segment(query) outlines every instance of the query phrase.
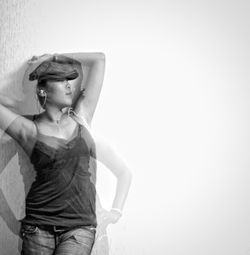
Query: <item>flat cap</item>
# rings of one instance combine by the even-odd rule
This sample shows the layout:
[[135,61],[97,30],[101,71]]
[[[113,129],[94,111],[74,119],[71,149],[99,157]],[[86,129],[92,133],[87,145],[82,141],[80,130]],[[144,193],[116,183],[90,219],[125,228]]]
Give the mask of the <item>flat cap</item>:
[[77,70],[75,66],[80,64],[80,62],[62,55],[56,55],[42,62],[35,70],[30,73],[29,78],[30,81],[38,80],[39,82],[43,80],[65,80],[63,79],[71,80],[76,79],[79,75]]

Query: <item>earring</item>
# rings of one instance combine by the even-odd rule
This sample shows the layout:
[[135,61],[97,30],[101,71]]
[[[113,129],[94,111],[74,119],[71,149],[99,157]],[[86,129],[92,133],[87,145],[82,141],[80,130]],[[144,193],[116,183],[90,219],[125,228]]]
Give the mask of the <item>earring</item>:
[[38,92],[38,95],[42,97],[46,97],[47,95],[46,91],[42,89],[41,88]]
[[41,97],[45,97],[44,100],[44,101],[41,107],[44,109],[44,108],[46,104],[47,96],[47,94],[44,90],[44,96]]
[[39,97],[43,97],[44,99],[43,104],[41,106],[43,109],[46,103],[47,98],[47,94],[46,90],[42,89],[37,89],[37,96]]

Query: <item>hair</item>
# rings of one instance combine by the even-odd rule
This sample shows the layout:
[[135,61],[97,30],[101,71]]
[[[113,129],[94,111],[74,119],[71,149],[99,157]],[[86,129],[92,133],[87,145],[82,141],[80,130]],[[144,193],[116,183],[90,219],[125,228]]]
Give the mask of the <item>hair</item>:
[[47,80],[38,80],[37,85],[38,88],[45,88],[47,84]]

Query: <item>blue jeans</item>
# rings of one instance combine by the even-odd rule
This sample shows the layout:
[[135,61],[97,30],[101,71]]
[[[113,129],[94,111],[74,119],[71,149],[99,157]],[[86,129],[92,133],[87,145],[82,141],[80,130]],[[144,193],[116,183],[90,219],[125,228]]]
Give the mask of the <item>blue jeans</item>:
[[23,241],[21,254],[24,255],[90,255],[95,239],[95,234],[96,230],[92,227],[80,227],[65,231],[50,231],[43,229],[40,227],[27,224],[22,224],[21,231],[21,236]]

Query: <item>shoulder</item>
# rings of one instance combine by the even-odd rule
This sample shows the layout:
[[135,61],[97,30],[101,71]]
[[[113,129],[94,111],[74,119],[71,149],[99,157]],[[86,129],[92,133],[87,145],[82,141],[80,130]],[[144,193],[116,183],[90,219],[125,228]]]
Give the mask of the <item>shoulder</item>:
[[34,121],[34,116],[30,115],[25,115],[27,116],[20,116],[14,120],[8,128],[8,130],[12,137],[25,149],[25,147],[29,147],[30,143],[35,139],[37,134],[36,127]]
[[21,128],[21,135],[22,133],[21,139],[26,140],[32,139],[32,138],[36,137],[36,130],[35,117],[33,116],[29,116],[31,117],[23,117],[19,118],[19,120]]

